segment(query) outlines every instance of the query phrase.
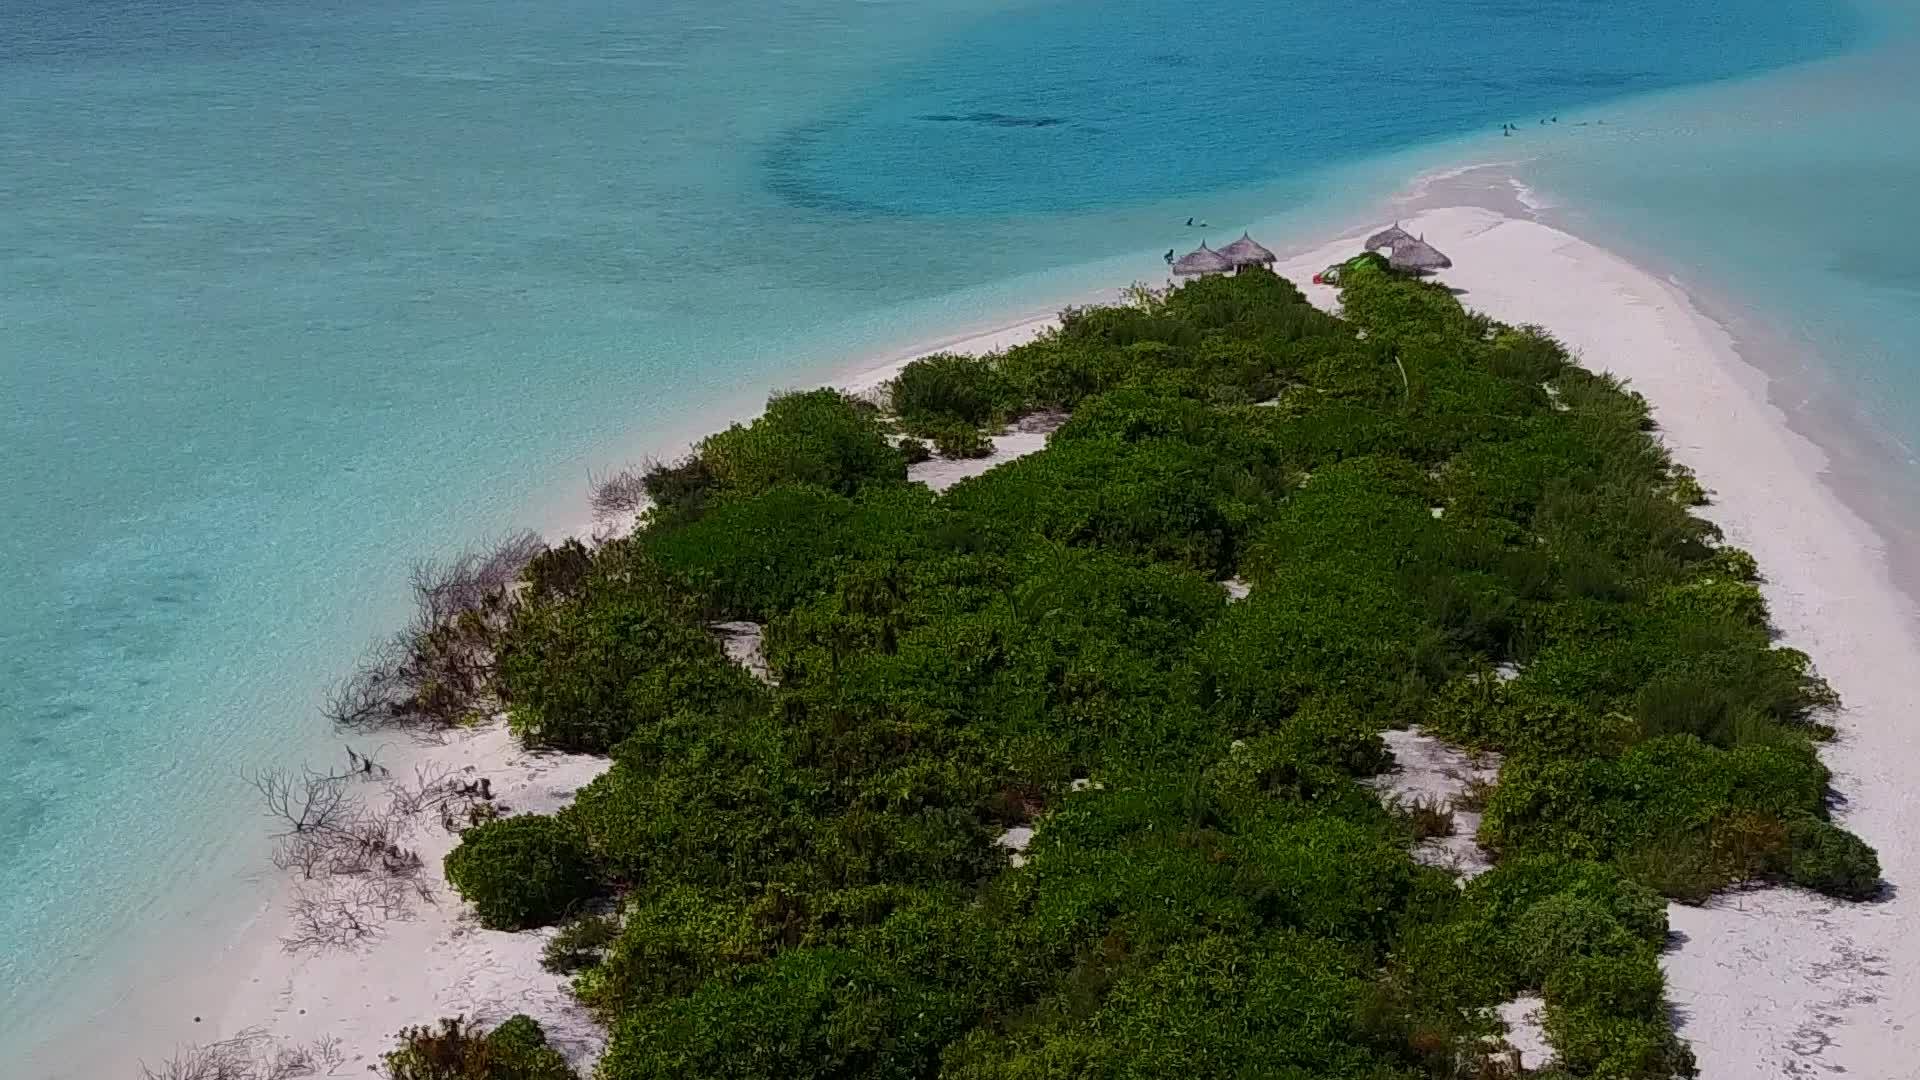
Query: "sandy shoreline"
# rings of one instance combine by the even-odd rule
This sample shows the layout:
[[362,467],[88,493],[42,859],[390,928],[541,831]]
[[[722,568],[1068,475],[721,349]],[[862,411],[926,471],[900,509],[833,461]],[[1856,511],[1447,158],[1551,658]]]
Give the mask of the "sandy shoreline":
[[[1903,678],[1920,660],[1910,601],[1893,585],[1883,543],[1827,484],[1825,456],[1769,401],[1767,378],[1741,358],[1729,333],[1700,313],[1679,287],[1536,219],[1542,204],[1503,180],[1463,179],[1464,170],[1423,178],[1400,209],[1404,224],[1452,254],[1457,267],[1443,276],[1468,306],[1513,323],[1541,323],[1567,342],[1588,366],[1624,376],[1653,403],[1664,441],[1715,495],[1707,514],[1761,562],[1773,616],[1787,643],[1808,652],[1845,701],[1839,739],[1823,753],[1847,802],[1839,816],[1879,849],[1889,881],[1904,883],[1920,863],[1920,804],[1904,795],[1904,773],[1920,763],[1920,736],[1906,724],[1916,697]],[[1741,893],[1705,909],[1673,909],[1681,944],[1665,958],[1682,1034],[1692,1042],[1708,1080],[1786,1076],[1846,1070],[1865,1076],[1898,1076],[1920,1051],[1920,1023],[1905,1025],[1906,1015],[1920,1015],[1920,965],[1900,955],[1900,935],[1919,926],[1914,889],[1873,905],[1845,905],[1788,888]],[[401,1027],[459,1013],[490,1019],[525,1010],[540,1018],[572,1053],[591,1054],[596,1036],[560,982],[537,966],[542,937],[479,931],[445,888],[366,952],[290,958],[278,946],[282,902],[221,961],[234,986],[228,1002],[192,1003],[205,1022],[128,1035],[127,1055],[156,1061],[178,1042],[215,1040],[260,1027],[296,1043],[337,1037],[344,1057],[337,1075],[362,1075]],[[418,752],[421,757],[490,777],[514,811],[553,808],[604,767],[594,759],[526,756],[497,727]],[[987,352],[1027,340],[1051,326],[1052,317],[1027,318],[880,356],[835,381],[853,392],[871,390],[912,358],[934,351]],[[1283,258],[1280,269],[1323,307],[1335,303],[1333,290],[1308,283],[1313,272],[1354,252],[1355,235]],[[434,825],[417,838],[433,875],[452,841]],[[1008,451],[1032,450],[1045,440],[1011,434]],[[549,532],[587,532],[579,518]]]

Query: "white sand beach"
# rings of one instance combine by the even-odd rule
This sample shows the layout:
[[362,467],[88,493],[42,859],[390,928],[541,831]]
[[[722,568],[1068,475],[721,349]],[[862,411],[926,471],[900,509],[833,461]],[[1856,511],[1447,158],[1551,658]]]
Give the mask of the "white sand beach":
[[[604,1045],[603,1035],[566,989],[561,978],[543,971],[539,962],[547,934],[499,932],[480,928],[441,874],[441,861],[459,839],[436,820],[422,820],[412,837],[436,896],[413,904],[410,916],[387,922],[380,936],[356,949],[289,954],[278,943],[292,928],[285,901],[263,921],[261,940],[251,968],[237,973],[235,996],[208,1016],[210,1033],[195,1032],[202,1041],[261,1030],[294,1049],[337,1039],[338,1075],[365,1075],[390,1048],[399,1029],[457,1015],[492,1024],[516,1013],[530,1014],[546,1028],[550,1041],[578,1063],[592,1060]],[[503,723],[450,737],[444,745],[409,748],[388,767],[402,776],[417,768],[451,771],[455,779],[489,778],[503,813],[554,812],[609,765],[605,759],[579,755],[530,754],[520,749]],[[166,1048],[147,1050],[151,1062]]]
[[[1451,254],[1456,267],[1440,276],[1469,306],[1509,322],[1546,325],[1592,367],[1623,376],[1652,401],[1665,443],[1714,495],[1707,514],[1757,558],[1767,577],[1766,594],[1784,643],[1807,651],[1847,704],[1835,721],[1841,736],[1824,752],[1845,802],[1839,818],[1878,848],[1893,895],[1880,903],[1851,906],[1785,888],[1738,893],[1705,909],[1673,908],[1678,943],[1666,960],[1680,1031],[1694,1046],[1707,1080],[1738,1080],[1844,1072],[1867,1077],[1909,1076],[1920,1057],[1920,962],[1901,939],[1920,929],[1920,889],[1909,885],[1920,866],[1920,807],[1906,778],[1920,766],[1920,729],[1913,724],[1920,645],[1911,602],[1892,585],[1882,543],[1823,480],[1824,457],[1769,400],[1767,380],[1740,358],[1728,333],[1699,313],[1681,288],[1549,225],[1477,206],[1409,207],[1402,224]],[[591,1055],[598,1037],[557,978],[538,968],[542,937],[480,931],[445,887],[366,951],[291,958],[264,932],[254,954],[233,956],[232,999],[194,1004],[206,1021],[161,1032],[128,1052],[157,1062],[176,1041],[208,1041],[259,1028],[294,1042],[340,1039],[341,1075],[363,1075],[401,1027],[461,1014],[488,1019],[529,1011],[574,1055]],[[552,809],[603,767],[596,759],[529,757],[497,727],[424,752],[428,758],[489,777],[513,811]],[[1027,318],[1000,328],[893,354],[844,386],[870,391],[907,360],[930,351],[987,351],[1029,339],[1052,321]],[[1278,268],[1323,307],[1336,303],[1333,289],[1308,283],[1313,272],[1355,253],[1357,237],[1348,236],[1285,257]],[[925,469],[926,479],[946,482],[1044,444],[1045,432],[1010,432],[993,460]],[[436,826],[419,834],[431,876],[453,841]]]

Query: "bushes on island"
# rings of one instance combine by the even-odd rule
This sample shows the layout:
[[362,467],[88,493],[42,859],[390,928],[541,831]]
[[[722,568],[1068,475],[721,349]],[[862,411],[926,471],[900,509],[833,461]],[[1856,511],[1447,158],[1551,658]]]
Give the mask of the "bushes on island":
[[1858,837],[1811,815],[1795,817],[1787,823],[1788,856],[1786,870],[1790,881],[1809,889],[1850,900],[1868,900],[1876,896],[1882,888],[1879,862],[1873,849]]
[[677,591],[662,568],[638,548],[623,545],[603,552],[594,569],[570,593],[516,609],[499,643],[496,679],[514,731],[526,744],[562,750],[606,752],[635,728],[693,702],[714,709],[749,707],[759,699],[760,687],[730,660],[697,618],[694,601]]
[[918,438],[907,437],[902,439],[895,444],[904,461],[910,466],[918,464],[931,460],[933,451],[926,442]]
[[919,428],[920,432],[928,436],[939,455],[949,459],[965,459],[986,457],[992,453],[994,448],[990,439],[977,428],[961,423],[948,421]]
[[807,484],[845,495],[871,484],[903,481],[907,464],[887,439],[875,406],[830,388],[813,391],[781,394],[770,399],[765,413],[749,425],[736,424],[703,440],[691,457],[675,465],[656,466],[645,477],[647,494],[660,506],[669,510],[696,508],[715,498],[749,496],[786,484]]
[[953,423],[973,430],[1006,422],[1022,404],[1013,385],[999,372],[993,359],[940,354],[919,359],[907,364],[889,385],[891,406],[908,431],[924,432]]
[[517,930],[551,923],[566,914],[595,890],[593,872],[574,832],[557,819],[539,815],[520,815],[481,823],[463,833],[460,845],[445,858],[446,878],[474,908],[482,923],[493,929]]
[[[617,893],[618,912],[564,930],[551,959],[614,1032],[601,1077],[1162,1075],[1225,1072],[1348,1080],[1455,1076],[1484,1057],[1492,1007],[1526,992],[1544,996],[1548,1036],[1565,1074],[1655,1080],[1691,1075],[1692,1059],[1670,1028],[1659,966],[1667,897],[1695,902],[1739,881],[1790,881],[1843,898],[1868,898],[1880,886],[1872,850],[1826,818],[1819,716],[1834,700],[1803,655],[1772,644],[1752,561],[1690,512],[1696,488],[1655,443],[1645,401],[1577,367],[1550,335],[1469,315],[1451,295],[1361,259],[1343,274],[1344,318],[1321,314],[1272,274],[1213,277],[1117,307],[1068,311],[1059,330],[986,361],[942,356],[909,364],[893,388],[894,421],[832,390],[786,396],[648,479],[660,506],[628,541],[536,558],[499,641],[495,676],[516,730],[530,745],[611,752],[613,766],[555,818],[513,818],[469,831],[447,866],[457,888],[499,926],[555,922],[590,891]],[[1409,856],[1415,831],[1359,782],[1391,767],[1380,731],[1406,723],[1506,758],[1478,835],[1499,863],[1464,887]],[[1074,410],[1044,450],[935,494],[908,482],[888,424],[940,439],[1045,407]],[[762,622],[772,687],[729,664],[706,624],[720,618]],[[1252,592],[1233,604],[1217,582],[1234,575]]]
[[443,1019],[437,1027],[413,1027],[400,1032],[398,1048],[384,1056],[384,1076],[389,1080],[577,1080],[577,1075],[561,1054],[547,1044],[545,1033],[536,1020],[518,1013],[488,1032],[466,1022],[464,1018]]

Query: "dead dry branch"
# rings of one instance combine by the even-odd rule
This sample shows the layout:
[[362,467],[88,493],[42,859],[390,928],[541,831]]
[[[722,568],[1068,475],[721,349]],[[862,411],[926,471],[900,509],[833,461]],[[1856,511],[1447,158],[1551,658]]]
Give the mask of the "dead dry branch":
[[604,523],[629,515],[636,514],[649,504],[645,478],[647,470],[645,466],[629,464],[604,474],[589,473],[588,480],[590,510],[596,523]]
[[260,1030],[247,1030],[228,1040],[186,1047],[158,1066],[140,1065],[139,1080],[286,1080],[337,1075],[346,1058],[338,1040],[327,1036],[308,1044],[288,1044]]
[[[420,873],[426,864],[408,842],[423,817],[436,814],[444,824],[495,813],[490,780],[462,778],[444,766],[416,766],[411,779],[397,779],[370,757],[348,749],[348,768],[342,771],[266,770],[250,778],[268,816],[275,821],[273,865],[299,879],[293,903],[293,927],[282,942],[292,952],[357,947],[378,937],[385,922],[412,916],[414,903],[435,901],[431,876]],[[361,786],[378,782],[376,797],[363,795]]]
[[407,626],[389,639],[374,644],[355,670],[334,688],[322,711],[335,725],[354,730],[397,728],[428,734],[446,731],[479,714],[491,713],[494,702],[492,671],[494,648],[510,614],[521,571],[547,547],[537,534],[525,532],[509,536],[486,548],[467,551],[449,559],[422,560],[409,573],[416,609]]
[[352,950],[373,943],[383,936],[387,924],[412,918],[420,893],[404,878],[375,876],[350,880],[329,879],[311,887],[297,888],[291,906],[292,924],[280,942],[288,953]]

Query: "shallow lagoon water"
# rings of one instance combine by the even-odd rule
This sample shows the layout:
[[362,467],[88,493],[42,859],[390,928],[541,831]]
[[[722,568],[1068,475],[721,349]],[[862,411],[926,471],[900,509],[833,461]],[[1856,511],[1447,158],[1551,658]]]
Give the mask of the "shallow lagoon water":
[[[1902,30],[1825,0],[1685,6],[1632,2],[1129,5],[1029,0],[507,3],[500,0],[286,3],[27,0],[7,8],[0,47],[0,455],[6,466],[0,547],[0,750],[14,766],[0,792],[0,1052],[42,1043],[158,977],[115,960],[163,942],[177,956],[209,948],[266,893],[242,770],[330,749],[314,705],[360,644],[395,621],[407,561],[546,517],[576,500],[588,467],[635,448],[662,450],[753,406],[766,388],[816,381],[847,358],[1158,273],[1157,252],[1227,236],[1255,218],[1282,234],[1362,209],[1404,180],[1410,159],[1526,149],[1546,186],[1586,200],[1611,228],[1674,248],[1742,294],[1800,296],[1785,266],[1810,257],[1862,297],[1806,332],[1821,343],[1884,324],[1887,363],[1835,376],[1898,403],[1920,307],[1884,249],[1866,241],[1833,255],[1826,193],[1864,184],[1849,213],[1915,176],[1920,147],[1802,108],[1801,79],[1880,103],[1904,91],[1870,75]],[[1727,160],[1742,163],[1774,254],[1755,261],[1703,224],[1746,217],[1714,187]],[[1611,109],[1617,125],[1495,139],[1500,123]],[[1703,138],[1675,138],[1646,103],[1695,110]],[[1748,121],[1715,129],[1716,109]]]

